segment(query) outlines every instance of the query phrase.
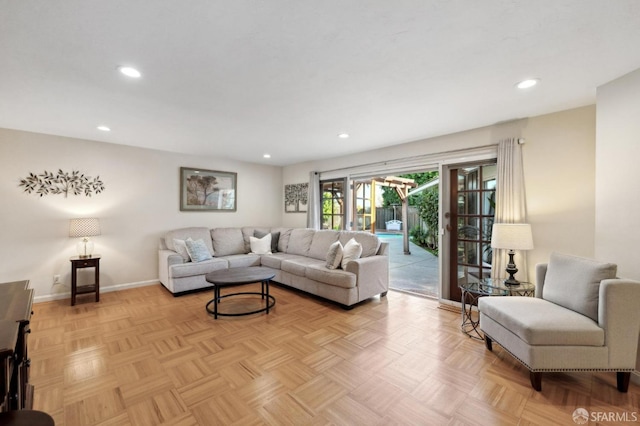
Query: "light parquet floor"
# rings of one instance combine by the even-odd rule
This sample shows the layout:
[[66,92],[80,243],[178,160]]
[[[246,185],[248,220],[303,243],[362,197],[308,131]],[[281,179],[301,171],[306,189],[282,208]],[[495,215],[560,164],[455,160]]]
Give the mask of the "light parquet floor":
[[[544,374],[542,394],[531,390],[527,371],[495,344],[493,353],[486,351],[483,344],[459,332],[460,314],[439,308],[436,301],[391,291],[386,298],[374,298],[350,311],[288,289],[271,286],[278,303],[269,315],[214,319],[204,311],[212,292],[204,292],[175,298],[159,285],[102,294],[100,304],[92,303],[92,295],[72,308],[67,300],[35,304],[29,346],[31,362],[31,381],[35,387],[34,408],[50,413],[58,425],[304,425],[573,425],[572,414],[576,408],[631,416],[640,412],[640,388],[632,383],[628,394],[617,393],[614,373]],[[221,304],[232,309],[231,298]]]

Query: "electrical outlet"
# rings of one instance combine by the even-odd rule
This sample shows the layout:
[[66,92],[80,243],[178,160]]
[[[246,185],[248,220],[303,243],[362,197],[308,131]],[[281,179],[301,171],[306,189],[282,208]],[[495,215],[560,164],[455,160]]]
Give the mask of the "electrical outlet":
[[54,275],[53,278],[53,282],[54,286],[55,284],[59,284],[60,282],[60,275]]

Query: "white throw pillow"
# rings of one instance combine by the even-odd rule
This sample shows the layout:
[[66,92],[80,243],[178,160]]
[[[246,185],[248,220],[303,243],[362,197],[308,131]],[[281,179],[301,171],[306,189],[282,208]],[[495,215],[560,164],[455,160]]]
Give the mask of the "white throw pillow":
[[189,256],[192,262],[199,262],[211,259],[212,257],[210,252],[206,245],[202,239],[195,240],[195,241],[190,238],[188,238],[185,242]]
[[352,237],[345,245],[343,249],[343,255],[342,259],[341,264],[342,269],[346,269],[347,263],[353,260],[359,259],[362,253],[362,245],[353,238]]
[[336,241],[336,242],[332,243],[327,253],[326,260],[326,267],[329,269],[336,269],[340,267],[343,256],[343,248],[340,242]]
[[272,238],[270,233],[261,238],[257,238],[252,236],[251,235],[250,240],[251,253],[262,255],[267,254],[272,254],[271,249],[271,240]]
[[189,262],[190,261],[190,257],[188,253],[186,244],[185,240],[175,239],[173,239],[173,242],[175,249],[176,252],[181,255],[185,262]]

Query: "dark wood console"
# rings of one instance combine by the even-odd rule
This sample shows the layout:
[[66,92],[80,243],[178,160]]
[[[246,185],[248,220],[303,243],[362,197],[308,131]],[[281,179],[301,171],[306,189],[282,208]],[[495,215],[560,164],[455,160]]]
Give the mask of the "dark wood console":
[[30,331],[29,325],[32,312],[33,290],[28,288],[29,282],[25,280],[7,283],[0,283],[0,364],[1,368],[0,375],[0,411],[31,409],[33,402],[33,390],[29,382],[29,374],[30,360],[28,356],[27,338]]

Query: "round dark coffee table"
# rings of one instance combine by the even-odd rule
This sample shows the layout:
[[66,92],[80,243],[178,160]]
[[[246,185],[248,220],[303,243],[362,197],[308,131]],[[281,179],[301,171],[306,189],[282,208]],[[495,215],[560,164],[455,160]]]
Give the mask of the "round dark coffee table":
[[[263,267],[243,267],[214,271],[206,274],[205,279],[214,286],[214,298],[206,304],[206,310],[213,315],[215,320],[219,316],[238,316],[249,315],[262,312],[269,313],[270,308],[274,306],[276,301],[274,297],[269,294],[269,282],[274,278],[275,274],[271,269]],[[237,313],[222,313],[218,311],[218,305],[221,299],[235,296],[248,295],[260,295],[265,302],[265,307],[260,309],[247,312]],[[221,288],[225,287],[256,283],[261,282],[261,292],[243,292],[227,294],[223,296],[220,295]],[[210,307],[213,303],[213,309]]]
[[0,413],[0,424],[7,426],[55,426],[55,423],[52,417],[48,414],[44,412],[32,410],[13,410]]

